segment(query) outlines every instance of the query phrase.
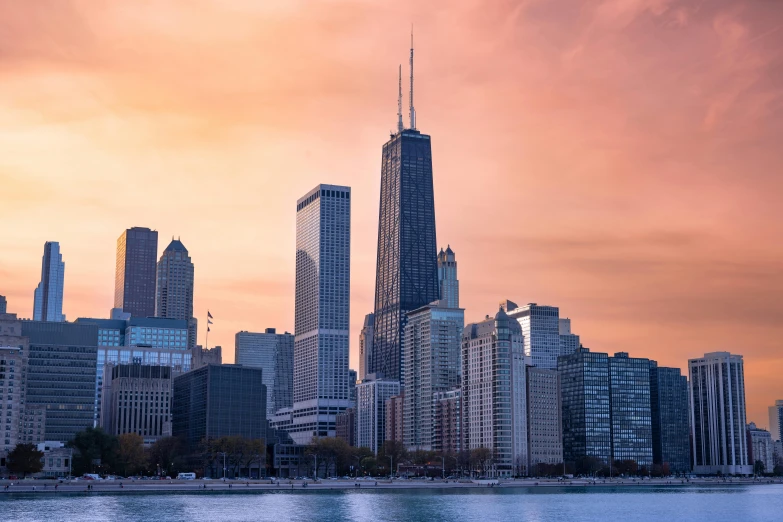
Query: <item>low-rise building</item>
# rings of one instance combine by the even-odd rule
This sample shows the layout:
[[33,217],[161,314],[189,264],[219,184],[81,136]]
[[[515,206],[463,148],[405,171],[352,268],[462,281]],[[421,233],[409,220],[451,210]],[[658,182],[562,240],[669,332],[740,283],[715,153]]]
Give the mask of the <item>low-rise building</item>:
[[36,475],[47,477],[65,477],[71,475],[73,449],[65,447],[64,443],[56,441],[48,441],[37,444],[37,449],[45,454],[42,459],[43,469]]
[[355,446],[356,441],[355,410],[354,408],[349,408],[341,412],[336,415],[336,437],[343,439],[350,446]]
[[775,466],[775,461],[774,456],[775,450],[771,434],[766,430],[757,428],[756,424],[752,422],[747,425],[749,455],[748,456],[748,462],[754,466],[754,471],[760,471],[755,469],[756,463],[761,462],[763,466],[762,473],[772,473]]

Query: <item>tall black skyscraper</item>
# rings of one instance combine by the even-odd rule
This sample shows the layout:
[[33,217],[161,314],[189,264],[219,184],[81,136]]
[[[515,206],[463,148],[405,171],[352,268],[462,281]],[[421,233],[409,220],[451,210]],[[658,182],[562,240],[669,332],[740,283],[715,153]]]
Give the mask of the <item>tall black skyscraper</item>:
[[373,351],[370,362],[371,372],[381,373],[388,379],[401,380],[401,340],[407,312],[414,310],[439,298],[431,141],[429,135],[423,134],[416,129],[413,101],[413,49],[411,48],[410,129],[403,129],[401,107],[401,79],[398,107],[398,130],[383,147],[382,161],[375,298]]
[[156,271],[158,232],[142,227],[134,227],[123,232],[117,242],[115,289],[115,302],[114,307],[121,309],[125,312],[137,317],[152,317],[155,313],[156,289]]

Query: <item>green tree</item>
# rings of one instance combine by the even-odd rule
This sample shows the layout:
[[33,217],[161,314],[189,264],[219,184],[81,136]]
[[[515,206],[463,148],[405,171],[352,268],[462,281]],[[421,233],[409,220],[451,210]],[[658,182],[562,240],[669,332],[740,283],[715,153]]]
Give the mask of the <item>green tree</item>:
[[117,437],[107,434],[100,428],[89,427],[75,435],[74,439],[67,444],[77,451],[73,458],[73,474],[79,476],[85,473],[96,472],[109,473],[116,469],[117,465],[119,445]]
[[30,474],[38,473],[43,469],[43,463],[44,453],[38,450],[36,446],[32,444],[17,444],[13,450],[7,455],[7,467],[10,472],[17,474],[22,474],[23,478]]
[[[118,463],[124,476],[134,475],[145,468],[147,463],[147,456],[145,453],[143,445],[143,438],[139,435],[135,433],[125,433],[118,436]],[[155,463],[161,465],[161,469],[165,469],[165,463]]]

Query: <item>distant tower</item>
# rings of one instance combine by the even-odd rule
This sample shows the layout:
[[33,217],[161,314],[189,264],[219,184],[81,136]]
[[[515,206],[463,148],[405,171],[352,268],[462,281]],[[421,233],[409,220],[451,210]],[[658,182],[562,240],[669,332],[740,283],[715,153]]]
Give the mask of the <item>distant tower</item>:
[[156,317],[189,320],[188,348],[193,349],[196,344],[196,322],[193,315],[194,275],[194,265],[185,246],[177,239],[173,239],[163,252],[157,265],[156,307],[155,312]]
[[358,377],[359,381],[364,380],[369,372],[373,349],[374,325],[374,314],[370,313],[365,316],[364,324],[360,334],[359,344],[360,356],[360,365]]
[[156,284],[156,264],[158,240],[158,232],[142,227],[133,227],[123,232],[117,241],[115,288],[115,308],[119,308],[135,317],[152,317],[155,312]]
[[449,245],[445,251],[441,249],[437,259],[438,269],[438,276],[440,292],[440,299],[446,302],[446,307],[453,309],[459,308],[459,283],[457,275],[457,265],[454,252],[451,250]]
[[64,271],[65,266],[60,251],[59,242],[45,242],[42,263],[41,280],[34,292],[34,306],[33,319],[39,321],[64,322],[65,318],[62,312],[63,299]]

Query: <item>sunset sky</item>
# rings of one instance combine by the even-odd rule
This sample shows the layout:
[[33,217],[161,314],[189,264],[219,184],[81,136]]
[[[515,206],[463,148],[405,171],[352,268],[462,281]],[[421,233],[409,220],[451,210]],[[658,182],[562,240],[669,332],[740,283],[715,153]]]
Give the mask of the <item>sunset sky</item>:
[[352,234],[351,365],[358,369],[358,334],[364,315],[373,309],[381,148],[396,124],[398,64],[406,75],[410,27],[414,25],[416,48],[416,103],[418,128],[432,136],[438,244],[455,249],[467,322],[495,312],[500,299],[556,305],[588,348],[611,353],[622,351],[685,369],[688,359],[718,349],[744,354],[749,420],[767,427],[766,407],[783,396],[783,3],[777,0],[652,0],[286,1],[232,0],[132,1],[0,0],[0,293],[8,297],[9,311],[30,318],[45,240],[59,241],[66,265],[64,313],[69,317],[107,317],[113,302],[116,239],[126,227],[145,226],[160,231],[159,251],[176,235],[189,250],[196,267],[195,305],[202,343],[207,308],[216,319],[209,343],[224,346],[224,361],[231,362],[236,331],[293,330],[295,200],[320,182],[352,186]]

